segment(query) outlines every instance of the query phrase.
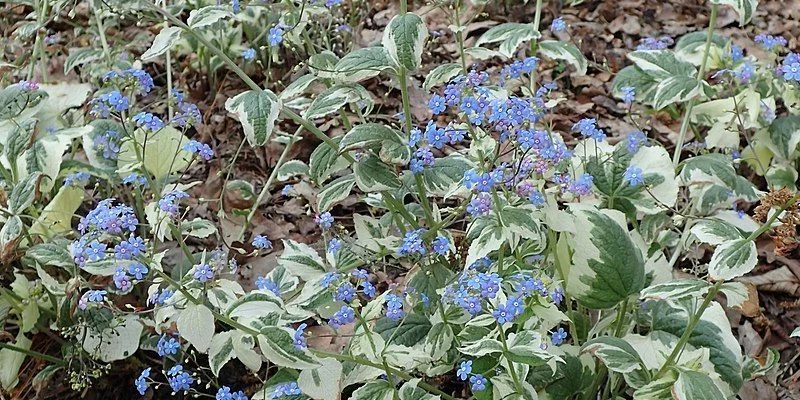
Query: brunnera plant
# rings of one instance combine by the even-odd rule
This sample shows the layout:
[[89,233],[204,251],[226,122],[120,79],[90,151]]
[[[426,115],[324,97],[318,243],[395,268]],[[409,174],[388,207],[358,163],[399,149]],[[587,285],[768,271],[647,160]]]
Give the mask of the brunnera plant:
[[[780,251],[792,251],[800,209],[796,192],[800,55],[784,51],[785,39],[766,35],[755,38],[772,55],[764,61],[744,54],[741,46],[713,32],[719,5],[733,6],[743,26],[753,18],[756,1],[710,1],[709,30],[676,38],[644,39],[612,84],[633,125],[640,126],[641,111],[666,110],[683,118],[673,155],[641,129],[612,143],[594,118],[581,119],[567,132],[556,131],[548,118],[561,101],[558,82],[539,75],[541,63],[560,63],[583,75],[590,64],[571,41],[544,40],[539,0],[532,23],[502,23],[487,30],[471,48],[465,45],[462,1],[433,2],[449,11],[459,60],[435,66],[422,65],[430,34],[421,15],[413,13],[403,0],[377,46],[349,49],[347,17],[340,1],[283,1],[266,4],[114,2],[89,4],[100,47],[69,50],[65,70],[80,69],[84,84],[34,82],[36,64],[48,58],[43,32],[16,32],[19,39],[34,37],[29,68],[17,72],[25,78],[0,90],[1,165],[0,254],[11,285],[0,292],[0,310],[15,341],[0,343],[3,388],[13,388],[27,356],[48,361],[37,381],[63,372],[77,391],[108,374],[112,362],[129,359],[143,366],[130,391],[223,399],[336,398],[372,399],[537,398],[731,398],[745,381],[771,370],[778,358],[772,350],[764,363],[743,355],[716,295],[725,294],[729,308],[744,303],[749,291],[736,280],[757,265],[755,240],[771,230]],[[284,150],[262,188],[225,176],[225,190],[241,190],[254,199],[252,207],[212,220],[190,216],[189,206],[218,199],[192,199],[187,170],[215,157],[210,145],[191,139],[204,116],[174,84],[173,59],[188,55],[213,83],[223,69],[236,75],[249,89],[226,99],[224,109],[242,124],[242,144],[258,147],[278,141]],[[238,255],[258,254],[274,246],[270,238],[249,234],[253,218],[280,182],[307,182],[319,191],[310,207],[324,239],[321,247],[285,239],[275,266],[248,291],[236,277]],[[110,45],[105,27],[134,17],[162,26],[137,59]],[[361,84],[370,79],[390,80],[398,89],[403,109],[392,122],[374,115],[374,95]],[[673,279],[672,270],[689,250],[700,245],[714,249],[711,258],[695,267],[693,278]],[[258,84],[250,75],[270,77],[271,65],[294,58],[303,61],[289,85]],[[430,120],[415,120],[408,91],[422,71],[427,71],[422,88],[429,93]],[[261,382],[256,389],[240,387],[219,371],[237,362]],[[287,158],[304,131],[322,141],[306,162]],[[37,331],[62,337],[60,358],[32,350]],[[330,211],[354,195],[368,212],[347,215],[348,225]],[[243,220],[233,239],[251,243],[248,249],[236,247],[218,230],[223,218]],[[64,2],[36,2],[37,23],[70,8]],[[313,327],[324,327],[343,344],[336,349],[314,345]],[[765,194],[738,172],[743,162],[768,182]],[[319,128],[321,121],[338,119],[347,132],[333,138]],[[165,68],[167,88],[159,88],[145,68],[152,63]],[[378,282],[377,272],[403,277],[401,285]],[[219,245],[199,248],[186,244],[191,237]],[[548,29],[569,32],[566,22],[557,17]],[[760,201],[751,216],[735,206]],[[483,68],[481,60],[501,60],[499,68]],[[686,143],[693,124],[696,140]]]

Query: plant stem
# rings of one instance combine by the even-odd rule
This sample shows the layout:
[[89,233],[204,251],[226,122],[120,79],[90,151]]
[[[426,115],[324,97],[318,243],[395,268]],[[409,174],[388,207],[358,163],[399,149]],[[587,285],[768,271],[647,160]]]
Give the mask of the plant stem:
[[[709,23],[702,61],[696,79],[702,81],[705,75],[709,53],[717,18],[718,10],[718,6],[716,3],[712,3],[711,13]],[[681,123],[679,134],[673,154],[673,164],[675,165],[679,164],[681,152],[685,139],[693,109],[697,101],[693,98],[689,102],[683,119]]]
[[284,162],[293,146],[297,140],[303,128],[301,125],[290,138],[276,163],[276,165],[273,169],[246,218],[245,222],[242,227],[237,238],[241,241],[261,203],[262,203],[278,174],[279,168]]
[[514,368],[513,363],[508,357],[510,353],[505,336],[505,333],[501,324],[498,324],[500,331],[500,335],[501,343],[503,347],[503,353],[505,358],[506,358],[508,370],[514,384],[515,388],[519,395],[524,396],[524,392],[518,376]]
[[105,34],[105,30],[102,18],[100,14],[100,10],[96,7],[93,7],[94,14],[95,20],[97,24],[98,33],[102,47],[103,47],[103,53],[109,68],[113,67],[112,66],[111,53]]
[[618,314],[616,320],[616,328],[614,334],[615,337],[620,337],[624,329],[624,325],[625,315],[627,311],[629,298],[628,300],[627,296],[622,302],[620,309],[618,310]]
[[65,365],[65,361],[59,358],[31,350],[18,347],[4,342],[0,342],[0,349],[6,349],[30,356],[36,358],[61,366]]

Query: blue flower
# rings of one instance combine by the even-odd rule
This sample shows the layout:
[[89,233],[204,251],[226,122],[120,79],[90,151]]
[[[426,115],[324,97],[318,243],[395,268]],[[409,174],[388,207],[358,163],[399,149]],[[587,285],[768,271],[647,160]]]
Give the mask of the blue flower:
[[397,251],[401,255],[410,255],[414,254],[425,255],[426,251],[421,237],[424,231],[423,229],[417,229],[406,232],[401,244]]
[[274,27],[270,28],[268,35],[268,41],[271,46],[275,46],[279,44],[283,41],[283,30],[279,25]]
[[276,386],[272,393],[270,394],[269,399],[278,399],[286,397],[298,396],[302,394],[302,392],[296,382],[290,382],[286,383],[282,383]]
[[417,128],[415,128],[410,131],[409,143],[408,141],[409,147],[414,147],[421,139],[421,135],[422,135],[421,131]]
[[162,334],[157,344],[157,351],[160,356],[172,355],[177,354],[177,352],[180,347],[180,343],[173,337],[166,338],[168,337],[166,335]]
[[474,217],[480,216],[488,214],[491,210],[492,206],[492,200],[491,196],[487,193],[481,193],[474,197],[470,202],[466,209],[467,212]]
[[215,396],[215,400],[248,400],[248,398],[242,391],[232,392],[228,386],[222,386],[218,391]]
[[476,374],[471,376],[469,380],[470,382],[472,391],[481,391],[485,389],[486,388],[487,380],[480,374]]
[[778,66],[778,71],[781,76],[786,80],[800,81],[800,53],[791,53],[784,58],[782,65]]
[[189,195],[181,190],[175,189],[165,194],[158,202],[159,209],[173,217],[176,217],[179,211],[179,207],[177,203],[179,200],[190,197]]
[[128,185],[126,184],[131,184],[137,186],[143,186],[143,187],[147,185],[147,181],[146,177],[136,173],[131,173],[123,178],[122,183]]
[[331,212],[326,212],[316,216],[314,220],[322,229],[330,229],[334,221],[334,219],[330,213]]
[[202,143],[195,140],[192,140],[184,145],[183,150],[187,151],[187,152],[200,155],[204,160],[209,161],[213,157],[214,153],[210,146],[207,144]]
[[634,166],[629,166],[625,171],[623,175],[623,181],[633,187],[636,187],[644,183],[644,177],[641,168]]
[[194,378],[186,372],[183,372],[168,378],[168,382],[173,392],[185,391],[189,390],[194,382]]
[[356,290],[354,286],[349,282],[343,282],[338,286],[334,297],[338,301],[340,301],[348,303],[354,299]]
[[626,149],[631,153],[635,153],[647,142],[647,138],[644,132],[636,130],[632,132],[627,135],[626,140]]
[[339,328],[340,327],[354,322],[355,318],[355,313],[354,309],[346,305],[343,305],[340,310],[335,313],[328,322],[335,328]]
[[304,335],[304,331],[307,327],[307,323],[301,323],[298,327],[293,334],[293,344],[297,350],[303,350],[307,348],[307,343],[306,339]]
[[146,380],[150,375],[151,368],[148,367],[142,371],[139,377],[135,381],[135,386],[139,394],[143,396],[146,392],[150,384]]
[[468,377],[472,370],[472,365],[473,361],[471,360],[466,360],[461,362],[459,367],[456,372],[457,376],[463,381],[467,380]]
[[358,268],[352,271],[351,274],[354,278],[361,280],[367,280],[369,274],[367,270]]
[[141,112],[133,117],[134,122],[136,122],[136,126],[141,127],[145,129],[153,132],[157,131],[161,129],[165,126],[164,122],[158,117],[150,113],[145,112]]
[[770,51],[780,47],[785,47],[787,44],[787,40],[783,37],[764,34],[759,34],[754,37],[755,42],[760,44],[765,50]]
[[537,190],[533,190],[528,197],[531,202],[534,206],[540,206],[544,204],[546,200],[544,196],[541,192]]
[[149,271],[147,267],[143,263],[136,262],[128,266],[128,273],[134,277],[138,280],[142,280]]
[[425,140],[432,146],[438,149],[442,149],[444,146],[444,144],[448,142],[448,138],[445,134],[444,129],[438,127],[433,121],[429,121],[424,134]]
[[598,141],[603,141],[605,137],[605,133],[596,126],[596,119],[592,118],[584,118],[579,121],[573,125],[572,130],[574,132],[579,132],[582,136],[594,139]]
[[339,279],[339,277],[338,273],[332,272],[327,272],[323,277],[321,281],[321,285],[326,288],[327,288],[333,284],[333,283]]
[[567,27],[566,23],[565,22],[562,17],[557,17],[559,18],[556,18],[551,22],[550,29],[553,32],[559,32],[564,31]]
[[661,36],[663,37],[657,38],[647,37],[642,39],[636,49],[637,50],[662,50],[667,48],[673,44],[674,42],[672,38],[665,36]]
[[557,332],[552,333],[552,337],[551,340],[553,344],[557,346],[562,344],[567,337],[568,336],[564,329],[562,328],[558,328]]
[[730,57],[733,62],[737,62],[743,58],[744,57],[743,48],[740,46],[733,44],[730,49]]
[[584,196],[590,194],[592,190],[593,180],[593,176],[589,174],[582,174],[580,177],[569,185],[568,190],[573,193],[580,196]]
[[328,243],[328,247],[327,251],[332,254],[335,254],[341,249],[342,245],[342,241],[336,238],[331,238]]
[[634,101],[635,97],[635,88],[630,86],[625,86],[620,88],[620,89],[622,96],[623,102],[627,105],[629,105]]
[[255,248],[260,249],[267,249],[272,248],[272,243],[269,239],[262,235],[256,235],[252,240],[252,244]]
[[434,115],[440,114],[444,112],[446,108],[445,98],[437,94],[434,94],[429,101],[428,106]]
[[403,299],[399,296],[391,293],[386,295],[385,301],[387,310],[386,311],[386,316],[391,320],[396,322],[403,318],[405,315],[403,308]]
[[[172,118],[171,122],[180,127],[187,127],[202,123],[202,116],[196,104],[188,103],[178,103],[178,111]],[[213,156],[213,150],[207,145],[201,143],[195,152],[199,153],[206,161],[210,160]]]
[[559,304],[563,301],[564,297],[564,292],[562,288],[556,288],[550,295],[550,297],[554,304],[558,305]]
[[375,296],[376,292],[376,290],[375,286],[371,283],[367,281],[365,281],[362,285],[364,295],[371,299]]
[[500,325],[507,323],[505,322],[512,322],[516,314],[506,307],[508,306],[500,304],[492,311],[492,315]]
[[193,273],[193,277],[203,284],[214,277],[214,272],[211,267],[207,264],[201,264],[196,266],[195,272]]
[[63,182],[65,186],[69,186],[82,187],[87,183],[90,177],[89,173],[81,171],[80,172],[73,173],[66,176]]
[[107,248],[106,244],[96,240],[91,242],[85,252],[86,257],[91,261],[97,261],[101,260],[105,258],[105,252]]
[[288,184],[282,188],[281,193],[282,196],[289,196],[291,189],[292,191],[293,185],[289,184]]
[[450,242],[448,238],[444,236],[439,236],[435,238],[432,244],[433,251],[441,255],[445,255],[449,252],[450,248]]
[[256,287],[260,290],[268,290],[275,294],[276,296],[280,296],[280,288],[274,280],[260,276],[256,280]]

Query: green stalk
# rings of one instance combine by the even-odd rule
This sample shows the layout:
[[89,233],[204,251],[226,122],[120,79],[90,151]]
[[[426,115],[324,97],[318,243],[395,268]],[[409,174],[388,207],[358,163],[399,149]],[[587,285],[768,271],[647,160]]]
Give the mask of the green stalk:
[[513,362],[509,359],[508,355],[510,354],[502,325],[498,324],[500,331],[500,335],[501,343],[503,347],[503,354],[506,359],[508,370],[514,384],[516,390],[519,395],[523,396],[524,392],[520,381],[518,376],[513,366]]
[[[718,10],[718,6],[716,3],[712,3],[711,13],[709,23],[702,61],[696,78],[698,80],[702,80],[705,75],[709,53],[717,18]],[[684,143],[689,125],[689,121],[694,107],[696,104],[696,99],[691,99],[688,104],[685,114],[680,127],[679,135],[673,155],[673,164],[675,165],[679,164],[682,147]]]
[[46,361],[56,365],[63,366],[66,364],[64,360],[56,357],[41,353],[31,350],[18,347],[4,342],[0,342],[0,349],[7,349],[13,351]]
[[[696,325],[701,318],[705,310],[710,304],[725,282],[723,279],[715,283],[709,290],[700,306],[692,316],[684,332],[673,350],[669,355],[664,364],[655,375],[654,379],[660,378],[674,362],[687,343]],[[771,228],[772,225],[778,217],[784,210],[797,202],[800,197],[800,193],[793,196],[789,201],[780,207],[760,228],[749,235],[745,240],[750,241],[755,240]]]
[[238,236],[238,240],[242,240],[260,205],[268,193],[271,186],[278,174],[279,168],[284,162],[288,156],[288,154],[297,140],[303,128],[299,127],[289,140],[277,161],[276,165],[273,169],[246,218],[245,222],[240,231]]

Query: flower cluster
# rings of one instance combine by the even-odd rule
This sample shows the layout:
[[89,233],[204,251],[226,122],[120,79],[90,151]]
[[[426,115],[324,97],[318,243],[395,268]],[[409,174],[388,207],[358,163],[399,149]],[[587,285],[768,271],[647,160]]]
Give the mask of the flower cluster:
[[104,82],[119,88],[129,88],[136,94],[145,94],[150,92],[155,87],[153,79],[146,71],[135,68],[130,68],[122,71],[108,71],[103,77]]
[[183,128],[187,128],[202,123],[202,116],[196,104],[185,102],[183,94],[179,91],[173,89],[173,98],[176,102],[177,111],[170,121],[177,126]]
[[789,53],[785,58],[782,63],[778,68],[778,72],[785,80],[789,81],[793,81],[800,82],[800,53]]
[[120,151],[121,136],[116,130],[107,130],[103,134],[95,136],[93,145],[95,151],[102,154],[103,158],[110,160],[116,160]]
[[214,152],[209,145],[199,142],[195,140],[191,140],[184,145],[183,150],[195,154],[197,154],[205,160],[208,161],[214,156]]
[[788,42],[784,37],[765,34],[757,34],[754,39],[756,43],[760,44],[765,50],[770,51],[786,46]]
[[96,117],[107,118],[112,111],[119,113],[128,110],[130,106],[130,100],[118,90],[113,90],[103,94],[91,100],[90,103],[92,107],[90,113]]
[[661,50],[666,49],[674,43],[674,41],[671,37],[663,36],[658,38],[648,37],[642,39],[636,49],[637,50]]

